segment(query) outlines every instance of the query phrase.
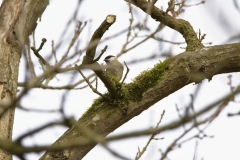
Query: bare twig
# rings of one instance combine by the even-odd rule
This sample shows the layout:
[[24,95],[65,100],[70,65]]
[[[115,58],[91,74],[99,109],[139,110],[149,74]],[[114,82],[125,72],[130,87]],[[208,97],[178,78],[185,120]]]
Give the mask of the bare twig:
[[190,7],[200,5],[205,3],[205,0],[202,0],[201,2],[194,4],[188,5],[184,4],[184,7]]
[[39,53],[39,52],[42,48],[46,42],[47,40],[44,38],[43,38],[41,43],[38,49],[35,49],[35,47],[31,47],[31,48],[33,52],[45,66],[50,67],[50,65]]
[[56,52],[54,42],[52,39],[52,46],[51,44],[52,52],[53,56],[54,55],[55,60],[55,64],[58,63],[57,57],[56,56]]
[[130,70],[127,65],[125,61],[124,62],[124,63],[127,69],[126,73],[121,83],[121,86],[123,84]]
[[[162,155],[161,159],[159,160],[164,160],[167,156],[168,153],[173,150],[173,148],[180,139],[182,138],[194,128],[195,128],[195,125],[192,126],[183,133],[169,145],[167,149]],[[199,124],[197,125],[205,123],[207,121],[202,121],[201,123],[197,123]]]
[[[27,46],[27,50],[24,49],[23,51],[23,55],[24,53],[26,57],[26,61],[28,62],[26,65],[26,70],[28,67],[33,77],[36,77],[36,75],[33,62],[31,56],[31,52],[30,47],[31,49],[30,45],[30,41],[28,41]],[[26,80],[28,78],[26,77],[25,77]],[[27,74],[25,75],[27,76]]]
[[[84,82],[86,81],[84,80],[79,80],[79,81],[71,85],[59,86],[53,86],[45,85],[40,83],[35,85],[34,88],[50,89],[53,90],[64,90],[62,89],[68,90],[72,90],[72,89],[74,90],[83,89],[87,87],[89,85],[86,85],[81,87],[75,88],[75,87]],[[27,84],[27,82],[18,82],[18,87],[25,87]],[[92,74],[87,77],[88,80],[96,75],[94,74]],[[95,77],[94,79],[89,82],[92,83],[97,79]]]
[[164,12],[168,13],[170,11],[174,17],[176,17],[174,13],[175,11],[174,12],[175,4],[175,0],[170,0],[168,3],[168,7],[166,11]]
[[50,113],[57,112],[60,110],[47,110],[35,109],[31,109],[25,108],[21,106],[18,106],[17,108],[24,111],[31,112],[44,113]]
[[[167,149],[162,155],[161,160],[164,160],[168,153],[173,150],[175,146],[180,146],[184,143],[189,141],[195,138],[199,138],[201,139],[205,137],[213,138],[211,137],[213,136],[207,136],[207,135],[203,133],[203,129],[204,131],[208,125],[216,118],[223,109],[224,108],[226,107],[227,103],[230,99],[229,97],[224,99],[216,111],[203,121],[197,122],[196,117],[192,119],[194,119],[195,120],[193,124],[189,129],[185,130],[183,134],[182,134],[176,139],[171,144]],[[194,128],[196,128],[198,129],[198,133],[195,135],[177,144],[177,142],[181,139]],[[201,125],[206,123],[207,122],[208,122],[206,126],[202,129],[197,128]],[[204,134],[203,135],[203,136],[200,135]],[[197,114],[196,112],[195,114]]]
[[202,42],[205,38],[206,34],[203,34],[202,36],[201,31],[199,28],[198,39]]
[[[176,110],[180,119],[184,118],[183,117],[180,112],[180,108],[179,110],[177,103],[176,106],[175,104]],[[186,130],[185,125],[184,123],[183,125],[182,125],[184,130]]]
[[[155,135],[159,134],[159,132],[155,132],[157,133],[152,133],[152,134],[147,143],[145,146],[145,148],[144,146],[141,152],[139,148],[138,147],[138,152],[135,158],[135,160],[139,160],[144,153],[147,149],[147,148],[152,140],[154,139]],[[160,119],[155,128],[156,130],[158,128],[162,120],[165,113],[165,110],[163,110],[162,115],[161,113]]]
[[93,60],[93,62],[97,62],[105,52],[107,50],[108,46],[106,45],[97,58]]
[[61,60],[60,59],[60,63],[64,63],[62,62],[66,61],[66,57],[67,57],[70,51],[70,50],[73,46],[80,34],[87,24],[87,22],[84,22],[84,24],[82,28],[81,25],[82,27],[82,22],[78,22],[78,25],[74,35],[70,43],[66,52],[63,56]]
[[96,91],[98,87],[98,79],[96,75],[96,82],[95,80],[96,84],[95,82],[96,87]]
[[57,125],[63,125],[67,126],[68,123],[66,122],[69,120],[63,120],[65,121],[57,122],[51,122],[42,126],[39,127],[31,131],[29,131],[26,133],[17,138],[18,139],[14,142],[19,143],[21,143],[22,140],[27,137],[34,134],[39,132],[40,131],[41,131],[46,128]]
[[139,26],[139,31],[136,33],[134,33],[132,38],[130,38],[131,36],[132,31],[135,31],[132,29],[134,29],[132,25],[133,25],[134,18],[132,10],[131,2],[129,1],[128,0],[129,11],[131,18],[129,20],[129,25],[127,29],[127,33],[125,43],[123,44],[120,52],[116,57],[120,57],[120,55],[124,54],[126,50],[127,46],[128,45],[136,38],[137,38],[139,33],[143,27]]
[[78,71],[82,76],[86,82],[92,90],[93,92],[104,98],[106,98],[106,97],[95,89],[84,75],[79,69]]
[[197,142],[196,140],[194,153],[193,160],[197,160],[198,159],[197,156],[198,142],[198,140]]
[[129,48],[121,51],[122,52],[118,53],[116,57],[119,57],[123,54],[133,49],[141,44],[151,38],[157,33],[161,30],[163,29],[159,27],[157,29],[147,37],[142,40],[136,44]]
[[232,81],[232,75],[230,73],[227,77],[229,80],[228,84],[230,88],[230,91],[233,92],[235,87],[233,86]]
[[236,113],[228,113],[229,118],[231,116],[240,116],[240,111]]
[[162,42],[164,42],[176,45],[184,44],[186,42],[175,42],[166,40],[162,38],[153,36],[152,39]]

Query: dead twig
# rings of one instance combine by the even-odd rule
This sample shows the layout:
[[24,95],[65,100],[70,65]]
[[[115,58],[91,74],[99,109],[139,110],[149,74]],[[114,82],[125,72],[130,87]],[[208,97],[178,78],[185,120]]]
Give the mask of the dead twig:
[[104,95],[95,89],[84,75],[79,69],[78,71],[84,79],[89,86],[92,90],[92,91],[102,97],[107,99]]
[[[155,132],[154,134],[153,132],[147,143],[145,146],[145,148],[144,146],[141,152],[139,148],[138,147],[138,152],[135,158],[135,160],[139,160],[146,150],[152,140],[156,138],[154,138],[155,136],[155,135],[159,134],[159,132]],[[155,128],[156,130],[158,128],[162,120],[165,113],[165,110],[163,110],[162,115],[161,113],[160,119]]]
[[127,65],[125,61],[124,62],[124,63],[127,69],[127,71],[121,83],[121,86],[123,84],[130,70]]
[[93,62],[97,62],[105,52],[107,50],[108,46],[109,45],[106,45],[103,50],[102,50],[100,54],[97,58],[93,60]]
[[47,41],[45,38],[43,38],[41,43],[38,49],[35,49],[35,47],[31,47],[31,48],[33,52],[45,66],[50,67],[50,65],[39,53],[40,49],[41,51],[44,45]]

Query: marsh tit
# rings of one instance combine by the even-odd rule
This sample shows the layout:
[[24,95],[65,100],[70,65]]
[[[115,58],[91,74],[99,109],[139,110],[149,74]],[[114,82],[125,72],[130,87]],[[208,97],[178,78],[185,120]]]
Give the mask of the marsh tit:
[[106,65],[104,65],[104,68],[108,75],[112,77],[117,77],[119,81],[121,80],[123,73],[124,68],[123,66],[118,60],[115,56],[110,55],[106,57],[105,57],[104,61],[106,62]]

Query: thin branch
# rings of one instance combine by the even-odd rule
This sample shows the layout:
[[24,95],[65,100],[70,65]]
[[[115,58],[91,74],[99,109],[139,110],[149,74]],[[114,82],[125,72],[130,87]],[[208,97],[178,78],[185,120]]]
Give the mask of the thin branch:
[[[179,117],[179,119],[182,119],[183,117],[180,112],[180,109],[179,109],[177,104],[175,105],[177,113]],[[186,131],[185,125],[184,123],[182,126],[185,132],[185,129]]]
[[[65,89],[66,90],[73,90],[71,89],[76,90],[83,89],[89,86],[87,85],[81,87],[75,88],[75,87],[84,82],[86,81],[84,80],[80,80],[74,84],[70,85],[61,86],[57,87],[58,86],[53,86],[45,85],[40,83],[35,85],[34,88],[50,89],[53,90],[61,90]],[[25,87],[27,84],[27,82],[18,82],[18,87]],[[88,80],[96,75],[94,74],[89,75],[88,77],[86,77]],[[95,77],[94,79],[89,82],[92,83],[97,79]]]
[[[139,160],[143,154],[144,154],[147,149],[147,148],[152,140],[153,140],[156,135],[160,133],[158,132],[154,133],[153,132],[149,139],[146,145],[143,147],[142,151],[139,150],[136,156],[135,160]],[[165,113],[165,110],[163,110],[162,115],[161,113],[160,119],[155,128],[156,130],[158,128],[162,120]]]
[[104,21],[102,23],[97,29],[92,36],[90,42],[88,44],[86,51],[86,55],[84,57],[82,64],[91,64],[93,61],[93,59],[96,53],[96,49],[102,37],[107,30],[116,20],[116,16],[114,15],[108,15]]
[[31,131],[29,131],[26,133],[18,137],[14,143],[18,143],[21,144],[21,141],[25,138],[29,136],[44,130],[45,129],[49,127],[51,127],[57,125],[62,125],[66,126],[68,120],[63,120],[65,121],[57,122],[52,122],[39,127]]
[[184,44],[186,42],[175,42],[166,40],[162,38],[153,36],[152,39],[162,42],[164,42],[176,45]]
[[132,38],[132,40],[129,40],[129,39],[131,35],[132,26],[134,19],[132,11],[132,7],[130,2],[128,2],[129,10],[129,14],[130,12],[131,18],[129,20],[129,24],[127,33],[126,37],[126,41],[125,42],[122,46],[122,48],[120,52],[120,53],[124,53],[124,49],[125,51],[127,46],[130,42],[131,41],[135,38]]
[[184,7],[188,7],[197,6],[205,3],[205,0],[202,0],[201,2],[194,4],[192,4],[188,5],[184,4]]
[[59,110],[47,110],[35,109],[31,109],[25,108],[21,106],[19,106],[16,108],[24,111],[31,112],[44,113],[50,113],[59,112]]
[[95,89],[84,75],[79,69],[78,71],[82,76],[86,82],[92,90],[93,92],[104,98],[106,98],[103,94],[99,92]]
[[123,54],[133,49],[141,44],[151,38],[157,33],[161,30],[163,29],[160,27],[159,26],[156,30],[147,37],[142,40],[136,44],[129,48],[121,51],[122,52],[118,53],[116,57],[119,57]]
[[226,115],[230,117],[233,116],[240,116],[240,111],[236,113],[229,113]]
[[126,73],[121,83],[121,87],[124,82],[130,70],[127,65],[125,61],[124,62],[124,63],[127,69]]
[[96,84],[95,82],[96,87],[95,87],[97,91],[98,85],[98,79],[96,75],[96,82],[95,80]]
[[105,52],[107,50],[108,46],[106,45],[103,50],[102,50],[100,54],[97,58],[93,60],[93,62],[97,62]]
[[[189,141],[195,138],[199,138],[208,137],[212,138],[212,136],[208,136],[205,134],[201,137],[199,137],[200,132],[202,134],[203,132],[206,128],[219,114],[227,104],[227,103],[225,102],[230,100],[228,96],[227,98],[224,99],[216,111],[203,121],[197,122],[196,117],[192,119],[194,119],[195,120],[193,124],[189,129],[185,130],[183,134],[182,134],[176,139],[171,143],[167,149],[162,155],[161,160],[165,160],[164,159],[170,151],[172,151],[176,145],[180,146],[184,143]],[[196,128],[197,128],[198,132],[197,134],[191,137],[190,138],[178,143],[177,145],[177,142],[193,129]],[[199,129],[199,126],[206,123],[207,121],[208,123],[203,129]]]
[[32,46],[31,48],[33,52],[45,66],[50,67],[50,65],[39,53],[40,49],[41,51],[44,45],[47,41],[45,38],[43,38],[41,43],[38,49],[34,49],[36,48]]
[[167,155],[171,150],[172,152],[173,148],[180,139],[182,138],[194,128],[195,128],[196,125],[198,125],[203,124],[207,122],[207,120],[199,122],[196,124],[191,126],[190,128],[184,131],[184,133],[183,133],[169,145],[167,149],[162,155],[161,159],[159,160],[164,160],[164,157],[165,159]]
[[[33,77],[36,77],[36,75],[33,62],[31,56],[32,58],[31,54],[31,50],[30,47],[31,49],[30,45],[30,41],[29,41],[26,46],[27,46],[27,50],[24,49],[23,52],[24,55],[25,53],[27,63],[26,64],[26,70],[28,70],[28,67]],[[25,79],[27,79],[27,74],[24,75],[26,75]]]
[[55,63],[55,64],[59,62],[58,61],[56,55],[56,51],[53,39],[52,42],[51,46],[52,50],[52,54],[54,55]]
[[84,22],[84,24],[82,28],[81,25],[82,27],[82,22],[78,22],[78,25],[74,35],[73,38],[72,38],[67,50],[66,53],[65,53],[60,61],[60,63],[64,63],[62,62],[66,61],[66,59],[70,51],[70,50],[73,46],[80,34],[87,24],[87,22]]

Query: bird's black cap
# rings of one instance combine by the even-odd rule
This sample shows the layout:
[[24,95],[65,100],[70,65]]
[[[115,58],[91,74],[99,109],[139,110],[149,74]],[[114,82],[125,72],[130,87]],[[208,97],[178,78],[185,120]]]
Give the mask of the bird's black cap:
[[112,57],[116,57],[112,55],[107,55],[109,56],[105,57],[104,61],[108,62],[107,61]]

